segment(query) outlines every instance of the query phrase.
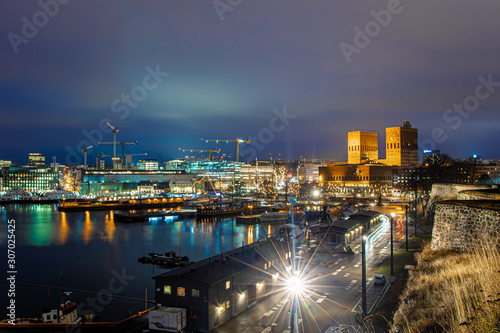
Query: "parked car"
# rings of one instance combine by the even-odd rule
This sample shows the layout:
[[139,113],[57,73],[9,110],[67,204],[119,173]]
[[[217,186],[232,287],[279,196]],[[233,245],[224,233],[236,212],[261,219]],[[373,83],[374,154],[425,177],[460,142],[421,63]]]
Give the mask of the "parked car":
[[374,285],[384,285],[386,282],[386,278],[385,276],[381,274],[376,274],[378,275],[375,275],[374,281]]

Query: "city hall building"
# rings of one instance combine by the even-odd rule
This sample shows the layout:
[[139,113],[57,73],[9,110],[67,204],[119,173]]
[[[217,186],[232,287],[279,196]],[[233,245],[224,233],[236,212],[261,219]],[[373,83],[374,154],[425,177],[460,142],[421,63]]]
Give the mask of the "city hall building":
[[367,164],[356,165],[352,164],[340,165],[331,165],[319,168],[319,186],[326,186],[328,192],[338,195],[344,195],[346,196],[358,194],[364,196],[370,195],[377,196],[380,194],[385,195],[390,195],[392,190],[392,167],[377,163]]

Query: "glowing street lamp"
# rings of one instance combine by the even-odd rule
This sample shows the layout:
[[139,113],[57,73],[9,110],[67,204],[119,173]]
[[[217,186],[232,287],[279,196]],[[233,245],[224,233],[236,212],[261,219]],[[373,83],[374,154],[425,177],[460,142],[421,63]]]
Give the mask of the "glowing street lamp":
[[286,284],[287,289],[290,293],[292,300],[291,314],[290,323],[291,332],[298,332],[297,311],[297,299],[301,293],[304,289],[304,281],[300,277],[296,271],[292,276],[287,279]]

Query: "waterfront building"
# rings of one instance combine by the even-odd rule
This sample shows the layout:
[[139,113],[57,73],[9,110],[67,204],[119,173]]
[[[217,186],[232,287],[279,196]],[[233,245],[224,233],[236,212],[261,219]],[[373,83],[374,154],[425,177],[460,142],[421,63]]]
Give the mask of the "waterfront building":
[[350,165],[352,164],[342,165],[331,165],[319,168],[319,185],[325,188],[326,193],[343,196],[377,196],[381,195],[385,196],[390,194],[392,190],[392,167],[381,164],[371,163],[372,164]]
[[263,184],[267,182],[273,183],[274,175],[274,166],[271,161],[254,161],[249,164],[242,164],[240,168],[241,176],[241,186],[243,191],[250,192],[256,191],[258,192],[262,191]]
[[[184,180],[191,183],[197,179],[195,175],[187,174],[185,170],[100,170],[88,170],[82,170],[82,176],[83,180],[81,184],[81,190],[83,194],[105,195],[106,194],[131,194],[137,192],[137,187],[140,182],[150,182],[160,184],[169,184],[170,182]],[[163,187],[161,193],[166,192]]]
[[291,253],[287,243],[270,240],[253,243],[192,264],[188,266],[170,271],[154,277],[155,283],[155,305],[182,308],[187,309],[187,331],[209,332],[246,309],[254,302],[260,299],[277,287],[280,273],[288,269],[291,264]]
[[30,192],[37,192],[56,189],[59,185],[59,174],[51,169],[50,168],[16,167],[9,168],[4,168],[1,172],[3,191],[16,190],[20,190]]
[[313,183],[318,183],[319,181],[319,168],[322,166],[326,166],[325,164],[318,162],[304,162],[299,164],[298,173],[298,179],[300,184]]
[[174,160],[171,160],[167,162],[164,163],[163,169],[166,170],[188,170],[189,168],[189,163],[182,159],[178,159]]
[[41,166],[41,167],[45,166],[45,155],[41,153],[29,153],[28,158],[28,165],[31,166]]
[[0,168],[7,167],[11,167],[12,165],[12,161],[8,160],[0,160]]
[[418,165],[418,130],[412,127],[411,123],[405,120],[403,123],[403,127],[392,127],[386,128],[386,155],[385,164],[392,166],[403,166]]
[[159,164],[157,160],[155,159],[140,159],[139,161],[138,159],[137,165],[139,170],[158,170],[159,168]]
[[249,164],[243,162],[227,161],[198,161],[190,163],[188,171],[191,174],[195,174],[199,178],[205,178],[211,184],[210,188],[225,192],[238,192],[241,188],[241,167]]
[[356,131],[353,130],[352,132],[348,132],[348,164],[359,164],[363,163],[367,161],[373,161],[378,159],[378,132]]

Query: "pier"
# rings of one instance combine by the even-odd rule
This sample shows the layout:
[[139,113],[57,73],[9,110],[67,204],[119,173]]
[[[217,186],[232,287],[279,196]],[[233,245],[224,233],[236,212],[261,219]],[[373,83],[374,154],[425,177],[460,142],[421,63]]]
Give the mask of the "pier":
[[129,200],[109,202],[102,201],[92,202],[76,202],[60,201],[58,208],[59,211],[70,212],[97,210],[141,210],[157,208],[168,208],[183,205],[184,198],[164,198],[160,199]]

